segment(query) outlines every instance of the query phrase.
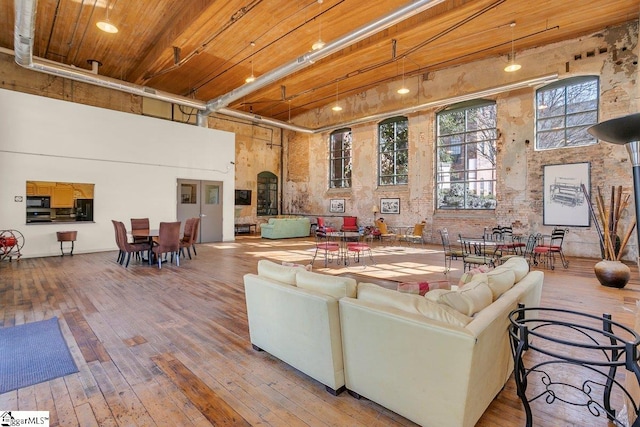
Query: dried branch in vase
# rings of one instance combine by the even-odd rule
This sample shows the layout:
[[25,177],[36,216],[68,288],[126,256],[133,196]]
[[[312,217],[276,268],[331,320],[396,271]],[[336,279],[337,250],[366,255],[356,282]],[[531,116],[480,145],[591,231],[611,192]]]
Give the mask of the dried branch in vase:
[[[610,199],[608,207],[606,203],[600,187],[597,190],[596,200],[597,216],[591,205],[591,200],[589,200],[591,214],[598,230],[604,260],[620,260],[623,252],[636,225],[635,218],[625,233],[620,220],[625,210],[628,206],[631,194],[622,192],[622,186],[617,187],[612,186]],[[583,185],[583,192],[587,193]],[[625,236],[620,240],[621,234]]]

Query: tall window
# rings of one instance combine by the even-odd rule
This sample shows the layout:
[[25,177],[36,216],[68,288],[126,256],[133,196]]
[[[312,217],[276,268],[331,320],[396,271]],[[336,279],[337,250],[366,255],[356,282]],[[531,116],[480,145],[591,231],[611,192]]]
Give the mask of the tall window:
[[496,102],[479,100],[450,107],[437,115],[437,142],[436,146],[437,170],[436,184],[437,192],[437,208],[442,209],[495,209],[496,205],[495,193],[496,183]]
[[270,172],[265,171],[258,174],[257,179],[257,216],[278,215],[278,180],[277,176]]
[[567,79],[553,83],[537,90],[536,95],[536,148],[541,150],[568,147],[582,146],[596,143],[596,139],[587,132],[588,127],[598,123],[599,80],[598,76],[587,76]]
[[378,152],[379,158],[379,164],[378,185],[395,185],[408,183],[408,119],[405,117],[395,117],[383,121],[379,123],[379,148]]
[[340,129],[332,133],[330,137],[330,146],[329,153],[330,157],[329,184],[330,188],[351,188],[352,159],[351,155],[352,143],[352,135],[350,129]]

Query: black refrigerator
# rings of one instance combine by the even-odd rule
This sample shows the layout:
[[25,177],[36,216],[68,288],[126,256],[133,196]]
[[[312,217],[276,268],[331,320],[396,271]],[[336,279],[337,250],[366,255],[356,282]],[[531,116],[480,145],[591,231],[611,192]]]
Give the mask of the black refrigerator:
[[75,215],[76,221],[93,221],[93,212],[94,214],[93,205],[93,199],[76,199],[75,206]]

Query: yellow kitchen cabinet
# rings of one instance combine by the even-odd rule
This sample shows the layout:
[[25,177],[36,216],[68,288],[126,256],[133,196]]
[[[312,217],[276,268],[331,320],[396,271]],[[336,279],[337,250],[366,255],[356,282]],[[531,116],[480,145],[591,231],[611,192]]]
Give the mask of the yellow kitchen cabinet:
[[74,195],[74,199],[94,199],[94,184],[73,183]]
[[27,182],[26,185],[26,195],[29,196],[35,196],[36,194],[36,187],[35,183],[31,182]]
[[52,187],[51,208],[72,208],[74,205],[74,189],[72,185],[68,184],[62,184],[58,183],[58,184]]
[[35,186],[36,188],[34,196],[52,196],[52,195],[54,184],[45,182],[35,182]]

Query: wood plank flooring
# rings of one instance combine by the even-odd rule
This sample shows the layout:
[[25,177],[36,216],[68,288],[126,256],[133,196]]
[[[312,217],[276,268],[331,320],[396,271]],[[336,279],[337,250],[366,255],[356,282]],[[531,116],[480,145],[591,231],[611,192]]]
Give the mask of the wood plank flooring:
[[[357,400],[345,392],[335,398],[325,391],[324,386],[264,352],[253,351],[249,341],[242,276],[256,270],[257,260],[265,258],[280,262],[309,263],[314,252],[312,239],[264,240],[254,236],[244,236],[231,243],[197,245],[198,255],[181,261],[181,266],[164,265],[162,269],[134,262],[126,269],[116,263],[116,252],[5,261],[0,264],[0,326],[7,327],[57,316],[80,372],[0,395],[0,410],[50,410],[51,426],[248,426],[413,426],[412,422],[366,399]],[[632,264],[632,281],[622,290],[600,287],[592,272],[596,260],[570,258],[569,269],[545,270],[542,305],[582,311],[594,314],[611,313],[614,320],[633,327],[640,288],[638,269]],[[440,247],[432,246],[403,248],[387,243],[374,249],[375,265],[323,268],[323,261],[317,259],[313,269],[334,274],[358,274],[380,280],[443,280],[443,255]],[[609,426],[605,418],[594,418],[584,409],[556,403],[534,402],[533,409],[535,426]],[[524,415],[512,378],[480,419],[478,426],[524,426]],[[450,279],[455,284],[461,275],[462,261],[454,261]]]

